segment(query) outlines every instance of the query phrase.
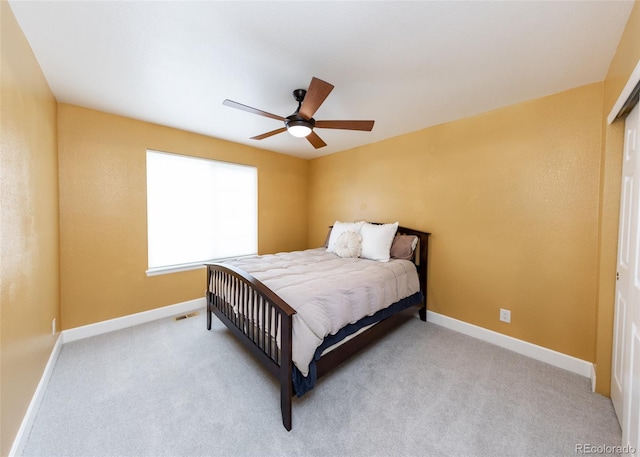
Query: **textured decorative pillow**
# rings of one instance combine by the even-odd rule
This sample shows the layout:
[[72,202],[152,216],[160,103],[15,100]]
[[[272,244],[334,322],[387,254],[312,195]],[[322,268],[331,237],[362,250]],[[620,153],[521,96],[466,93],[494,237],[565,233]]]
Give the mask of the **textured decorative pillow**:
[[335,254],[344,258],[355,258],[359,257],[362,251],[362,238],[360,234],[352,231],[345,231],[337,238],[335,245]]
[[362,250],[361,257],[374,260],[385,262],[389,261],[390,257],[390,249],[399,224],[396,222],[392,224],[382,224],[380,225],[367,223],[363,225],[360,231],[362,238]]
[[342,233],[346,231],[351,231],[356,233],[360,233],[361,227],[366,223],[362,222],[344,222],[336,221],[332,227],[328,242],[327,249],[328,252],[335,252],[335,244],[337,240]]
[[390,250],[390,257],[396,259],[401,259],[412,260],[414,252],[418,242],[418,237],[414,235],[396,235],[392,243]]

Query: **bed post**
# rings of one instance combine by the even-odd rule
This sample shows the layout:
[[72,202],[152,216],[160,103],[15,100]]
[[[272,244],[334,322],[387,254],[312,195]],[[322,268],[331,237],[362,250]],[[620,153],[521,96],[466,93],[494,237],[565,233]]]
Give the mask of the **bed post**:
[[421,320],[426,322],[427,318],[427,278],[428,256],[428,246],[430,233],[424,232],[409,228],[398,226],[398,233],[417,236],[419,241],[417,248],[417,252],[414,252],[414,256],[413,260],[416,266],[418,273],[420,289],[424,296],[424,304],[419,310],[419,316]]
[[213,294],[210,287],[212,279],[212,272],[211,268],[207,268],[207,287],[205,293],[207,304],[207,308],[206,312],[207,316],[207,330],[211,330],[212,324],[212,306]]
[[283,314],[281,317],[282,321],[281,332],[281,339],[282,343],[280,365],[281,402],[281,411],[283,424],[287,431],[290,431],[292,427],[292,398],[293,394],[292,373],[292,316],[287,316]]
[[428,250],[429,233],[425,233],[420,236],[419,257],[419,268],[418,266],[421,289],[424,295],[424,304],[419,311],[419,316],[422,321],[427,322],[427,297],[428,293],[427,284]]

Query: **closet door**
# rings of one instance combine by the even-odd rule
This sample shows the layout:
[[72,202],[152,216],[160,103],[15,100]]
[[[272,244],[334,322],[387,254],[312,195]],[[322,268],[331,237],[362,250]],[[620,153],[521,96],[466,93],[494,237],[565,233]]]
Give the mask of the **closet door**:
[[621,192],[620,219],[614,328],[611,393],[612,402],[622,429],[622,444],[630,447],[636,457],[640,451],[640,226],[639,222],[640,210],[640,160],[637,156],[640,148],[640,113],[637,105],[627,117],[625,123],[625,138]]

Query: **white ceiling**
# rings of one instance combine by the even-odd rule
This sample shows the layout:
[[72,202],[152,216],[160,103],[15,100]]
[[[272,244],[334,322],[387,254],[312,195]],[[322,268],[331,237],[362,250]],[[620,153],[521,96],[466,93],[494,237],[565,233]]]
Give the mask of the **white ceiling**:
[[[603,80],[633,5],[633,1],[290,1],[26,1],[10,0],[11,7],[58,101],[83,106],[300,157],[311,158],[359,146],[489,110]],[[336,87],[316,113],[315,119],[375,119],[373,132],[315,130],[329,146],[316,150],[305,140],[283,133],[258,142],[248,138],[283,126],[281,122],[221,105],[226,98],[281,116],[291,115],[297,106],[291,91],[308,87],[312,75],[331,83]]]

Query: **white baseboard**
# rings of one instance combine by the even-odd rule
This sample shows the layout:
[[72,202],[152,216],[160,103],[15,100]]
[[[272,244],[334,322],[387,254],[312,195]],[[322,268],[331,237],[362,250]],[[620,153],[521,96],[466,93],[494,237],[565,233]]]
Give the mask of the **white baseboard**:
[[206,307],[206,298],[200,298],[147,311],[129,315],[83,326],[62,331],[63,343],[67,343],[78,340],[122,329],[163,318],[170,317],[186,313]]
[[22,455],[26,441],[43,398],[47,386],[59,355],[62,345],[62,335],[59,335],[55,343],[46,365],[44,371],[33,396],[17,433],[12,446],[9,452],[10,457]]
[[70,329],[61,332],[55,344],[42,376],[19,429],[9,454],[10,457],[22,455],[23,449],[32,426],[56,362],[63,344],[74,341],[149,322],[159,319],[188,313],[206,307],[206,298],[200,298],[147,311]]
[[593,363],[586,361],[521,340],[496,332],[471,324],[446,316],[431,311],[427,311],[427,321],[504,348],[539,361],[544,362],[580,375],[590,379],[592,390],[595,390],[595,371]]

